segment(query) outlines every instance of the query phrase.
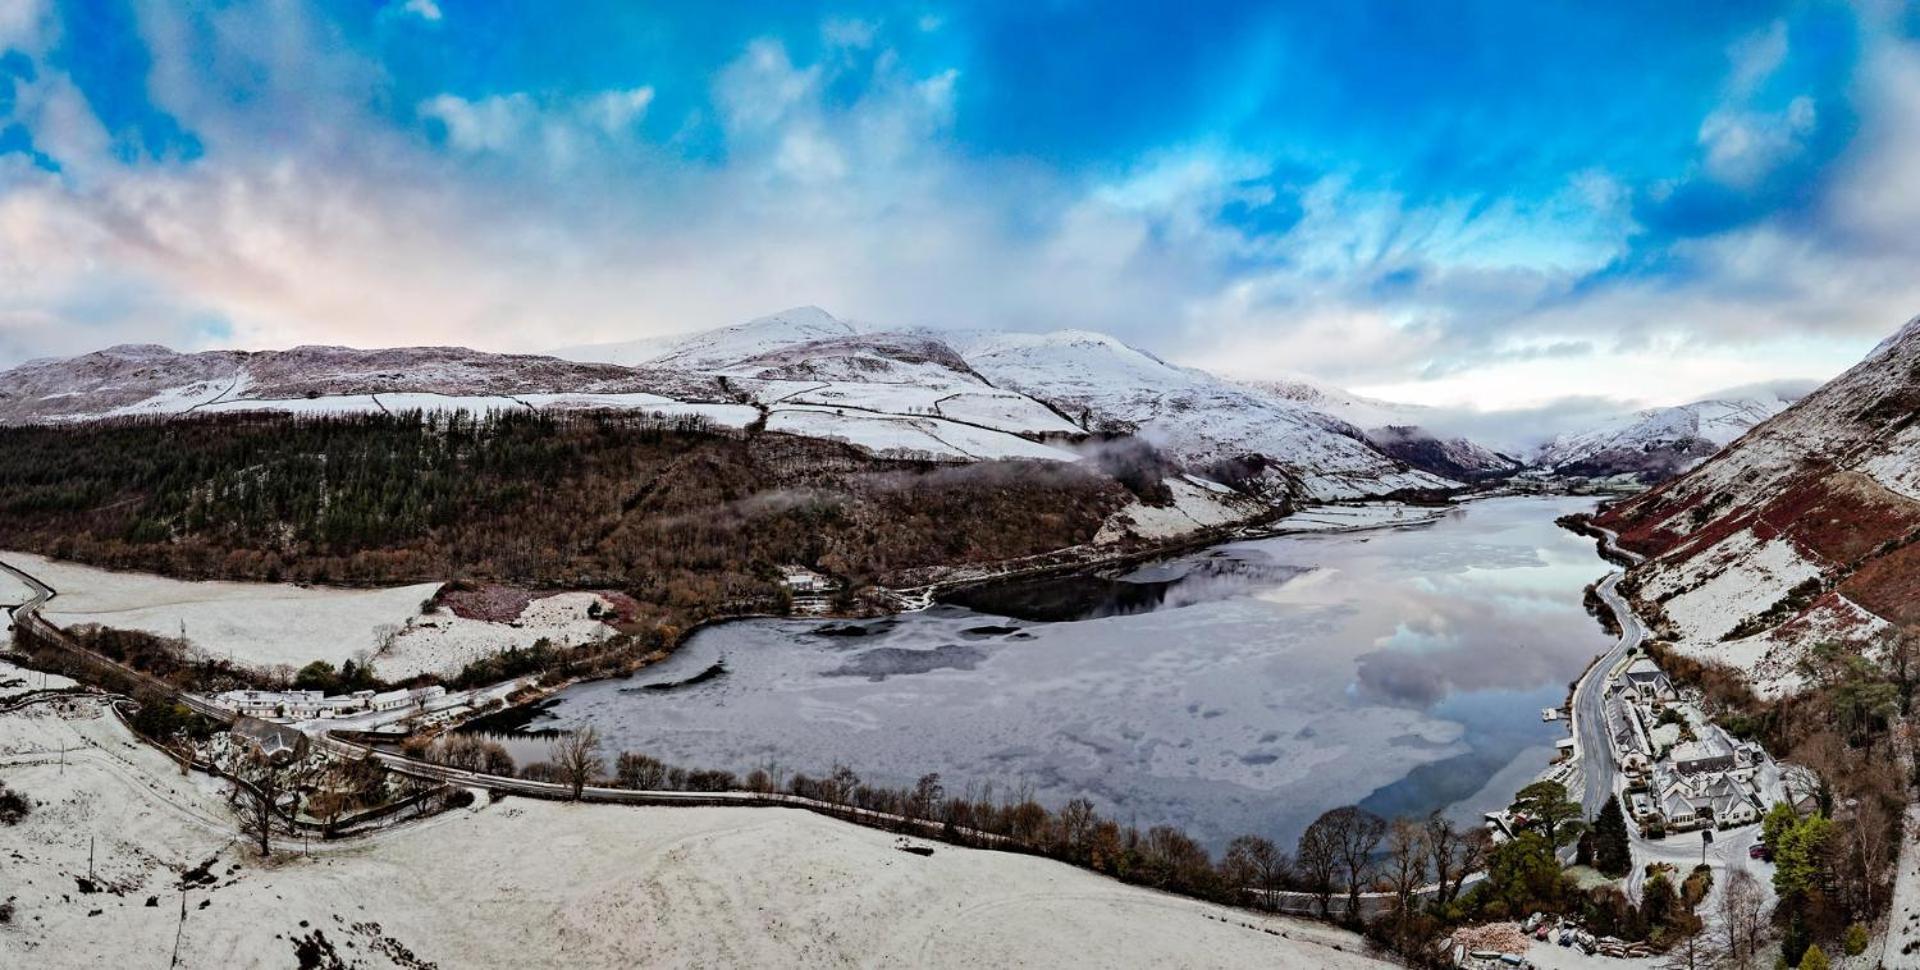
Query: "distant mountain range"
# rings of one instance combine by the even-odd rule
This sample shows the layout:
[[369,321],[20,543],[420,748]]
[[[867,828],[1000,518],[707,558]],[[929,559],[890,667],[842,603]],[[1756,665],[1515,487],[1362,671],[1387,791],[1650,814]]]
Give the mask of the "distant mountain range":
[[[1750,430],[1691,472],[1610,509],[1598,523],[1619,532],[1624,544],[1652,557],[1630,575],[1639,603],[1683,654],[1732,667],[1763,693],[1791,693],[1802,684],[1797,662],[1813,642],[1866,637],[1891,624],[1910,627],[1920,622],[1920,318],[1913,320],[1852,369]],[[1723,412],[1712,410],[1698,418],[1703,426]]]
[[1192,474],[1271,500],[1316,501],[1447,490],[1524,473],[1656,481],[1691,467],[1789,402],[1778,392],[1637,412],[1593,428],[1566,430],[1535,454],[1506,452],[1432,426],[1444,418],[1433,409],[1368,399],[1302,379],[1237,382],[1175,364],[1101,333],[897,330],[845,321],[817,308],[805,307],[714,330],[677,337],[562,349],[549,356],[491,354],[462,348],[356,349],[307,346],[284,351],[176,353],[160,346],[121,346],[73,358],[37,360],[0,374],[0,423],[35,423],[261,410],[314,414],[430,409],[631,408],[700,415],[721,425],[844,440],[879,455],[956,461],[1021,459],[1077,461],[1102,442],[1122,435],[1145,439]]

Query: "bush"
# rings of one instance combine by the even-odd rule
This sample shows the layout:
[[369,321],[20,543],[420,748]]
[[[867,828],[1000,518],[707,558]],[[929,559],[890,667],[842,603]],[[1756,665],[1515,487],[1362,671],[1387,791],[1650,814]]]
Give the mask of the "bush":
[[1830,970],[1830,962],[1820,947],[1816,944],[1809,947],[1798,963],[1799,970]]
[[1864,952],[1869,942],[1869,932],[1863,924],[1856,923],[1849,926],[1845,932],[1843,939],[1843,948],[1846,955],[1851,956],[1858,956]]
[[4,784],[0,784],[0,824],[11,826],[19,823],[31,812],[32,804],[25,796],[18,792],[7,788]]

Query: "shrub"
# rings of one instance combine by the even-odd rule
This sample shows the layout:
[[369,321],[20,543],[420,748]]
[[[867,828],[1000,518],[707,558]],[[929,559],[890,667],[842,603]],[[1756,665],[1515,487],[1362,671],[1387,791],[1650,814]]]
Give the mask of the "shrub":
[[1855,922],[1846,929],[1843,939],[1843,948],[1846,955],[1851,956],[1858,956],[1864,952],[1869,942],[1869,935],[1865,925]]
[[32,804],[23,794],[7,788],[4,784],[0,784],[0,823],[10,826],[18,824],[31,812]]

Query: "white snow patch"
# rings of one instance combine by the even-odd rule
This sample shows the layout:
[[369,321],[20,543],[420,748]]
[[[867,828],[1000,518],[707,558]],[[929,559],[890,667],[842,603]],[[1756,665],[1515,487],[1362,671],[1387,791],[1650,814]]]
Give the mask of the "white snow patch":
[[374,656],[375,671],[384,679],[395,680],[421,673],[451,675],[474,661],[514,648],[526,649],[545,638],[553,647],[563,649],[596,642],[614,633],[612,627],[587,614],[593,604],[609,605],[593,593],[571,592],[533,599],[513,623],[498,623],[460,617],[447,610],[410,618],[390,649]]
[[[548,966],[558,952],[578,966],[1112,966],[1274,966],[1369,970],[1389,965],[1365,955],[1360,937],[1324,925],[1222,907],[1137,888],[1037,857],[936,845],[928,858],[896,851],[899,837],[795,810],[724,808],[644,808],[513,799],[461,810],[365,838],[290,846],[268,867],[237,845],[235,821],[215,788],[143,745],[96,704],[62,719],[45,712],[0,716],[0,757],[9,781],[41,804],[9,834],[8,894],[17,898],[14,925],[0,934],[0,966],[136,966],[179,945],[183,966],[266,967],[290,964],[293,939],[319,928],[335,946],[373,970],[395,965],[355,924],[379,923],[379,934],[443,968]],[[214,857],[222,888],[190,891],[184,933],[177,912],[179,872]],[[97,877],[121,892],[78,895],[73,878],[92,847]],[[149,895],[177,901],[147,908]]]
[[1686,589],[1664,602],[1665,612],[1685,641],[1712,644],[1746,620],[1767,610],[1799,583],[1822,574],[1818,565],[1802,556],[1789,540],[1775,538],[1762,542],[1745,530],[1727,537],[1708,552],[1689,559],[1682,569],[1662,569],[1646,587],[1647,596],[1659,597],[1664,590]]
[[339,665],[359,654],[375,651],[381,627],[401,628],[439,588],[438,582],[369,590],[305,587],[288,584],[182,581],[150,574],[109,571],[28,554],[5,552],[0,557],[58,591],[41,612],[48,621],[63,627],[90,623],[177,638],[182,633],[199,650],[249,667],[300,666],[316,659]]
[[1172,506],[1160,507],[1145,505],[1136,499],[1109,517],[1093,540],[1097,544],[1117,542],[1129,534],[1148,539],[1163,539],[1181,536],[1204,529],[1232,525],[1247,518],[1258,510],[1258,503],[1230,490],[1217,491],[1183,477],[1165,480],[1174,498]]
[[882,455],[922,452],[940,459],[1030,459],[1077,462],[1078,454],[1009,434],[927,417],[899,417],[810,406],[783,406],[770,413],[766,430],[846,442]]

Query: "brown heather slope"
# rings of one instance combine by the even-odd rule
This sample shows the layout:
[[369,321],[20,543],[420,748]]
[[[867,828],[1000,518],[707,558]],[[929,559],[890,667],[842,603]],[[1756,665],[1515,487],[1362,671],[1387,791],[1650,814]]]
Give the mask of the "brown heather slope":
[[1622,544],[1651,557],[1634,571],[1630,586],[1682,652],[1730,664],[1764,688],[1793,689],[1792,663],[1804,646],[1820,639],[1860,634],[1887,622],[1920,623],[1920,424],[1920,318],[1891,337],[1858,365],[1747,434],[1696,470],[1607,510],[1597,523],[1620,533]]

